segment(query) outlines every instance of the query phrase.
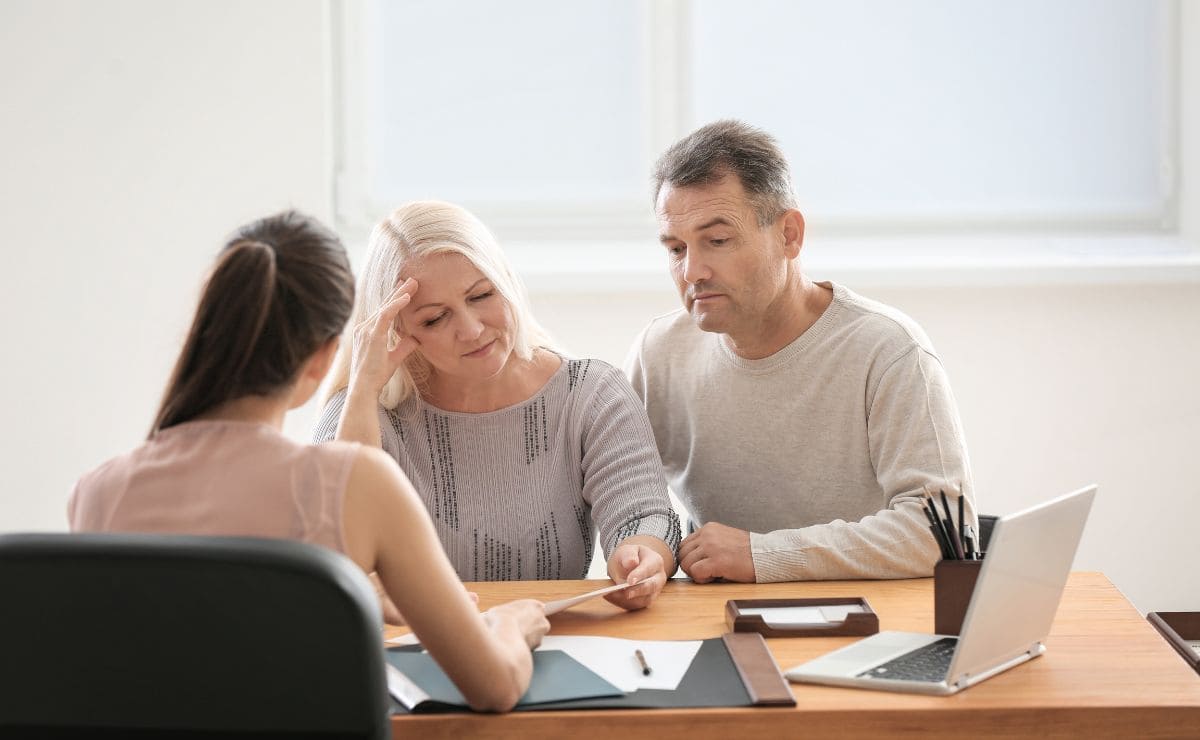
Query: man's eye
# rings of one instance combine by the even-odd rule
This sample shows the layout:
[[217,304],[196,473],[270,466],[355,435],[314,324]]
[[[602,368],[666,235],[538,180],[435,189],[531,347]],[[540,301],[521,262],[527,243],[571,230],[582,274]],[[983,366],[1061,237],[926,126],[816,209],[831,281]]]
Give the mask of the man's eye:
[[667,247],[668,253],[673,256],[681,256],[686,250],[686,246],[682,245],[673,245]]
[[720,246],[728,242],[728,238],[720,238],[718,239],[711,239],[710,242],[713,246]]
[[473,296],[472,296],[470,300],[475,301],[479,301],[484,300],[494,295],[494,291],[489,291]]

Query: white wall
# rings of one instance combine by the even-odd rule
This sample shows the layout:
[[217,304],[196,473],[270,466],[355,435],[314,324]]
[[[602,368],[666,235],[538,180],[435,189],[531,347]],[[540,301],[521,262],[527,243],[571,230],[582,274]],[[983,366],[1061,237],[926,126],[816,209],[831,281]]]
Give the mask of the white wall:
[[[87,468],[141,440],[192,309],[201,274],[229,229],[250,218],[291,204],[327,219],[331,216],[331,138],[325,2],[9,2],[0,5],[0,155],[1,315],[6,316],[6,351],[0,367],[0,448],[6,477],[0,489],[0,531],[64,528],[63,506],[72,481]],[[885,289],[834,274],[858,290],[907,311],[925,326],[943,357],[958,397],[984,511],[1004,513],[1094,480],[1102,487],[1076,567],[1102,570],[1143,610],[1200,609],[1195,522],[1200,520],[1200,287],[1193,283]],[[548,328],[573,350],[620,363],[633,336],[647,318],[676,306],[664,278],[662,290],[598,295],[537,292],[534,306]],[[1182,224],[1191,238],[1200,238],[1200,171],[1195,138],[1185,138]],[[1200,131],[1197,52],[1186,45],[1184,132]],[[1200,39],[1196,4],[1184,3],[1187,34]],[[289,422],[289,432],[302,437],[313,409],[305,409]],[[831,247],[810,233],[809,252]]]
[[0,312],[5,318],[5,351],[0,377],[0,442],[6,474],[0,489],[0,530],[64,528],[64,501],[74,479],[87,468],[138,441],[145,434],[193,308],[203,273],[229,230],[250,218],[291,205],[330,217],[326,17],[321,0],[240,3],[233,0],[82,2],[6,1],[0,5],[0,236],[3,240]]

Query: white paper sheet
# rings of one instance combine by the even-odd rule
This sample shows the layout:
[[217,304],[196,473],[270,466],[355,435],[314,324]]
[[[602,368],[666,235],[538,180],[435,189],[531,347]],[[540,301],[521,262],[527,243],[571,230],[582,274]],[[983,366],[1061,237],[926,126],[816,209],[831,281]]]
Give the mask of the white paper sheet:
[[749,608],[740,610],[740,614],[751,615],[760,615],[769,626],[825,624],[829,622],[818,607],[771,607],[769,608]]
[[[547,635],[538,649],[553,649],[562,650],[585,666],[626,693],[641,689],[676,689],[700,648],[702,641],[644,641],[596,636],[569,636]],[[641,666],[635,655],[635,651],[640,649],[651,669],[650,675],[643,675]]]
[[[578,604],[596,597],[628,588],[631,584],[623,583],[611,585],[582,594],[576,596],[544,603],[544,613],[548,616],[558,613]],[[387,643],[395,645],[410,645],[420,642],[412,632],[386,640]]]
[[830,605],[826,606],[790,607],[769,607],[742,609],[740,613],[750,615],[760,615],[769,627],[786,627],[833,624],[844,622],[848,613],[862,613],[865,609],[860,605]]
[[626,583],[612,585],[598,589],[576,596],[544,603],[544,612],[546,616],[555,614],[578,604],[596,597],[628,588],[632,584]]
[[[548,616],[558,613],[578,604],[596,597],[628,588],[631,584],[623,583],[611,585],[569,598],[546,602],[544,604],[544,614]],[[386,640],[387,644],[400,645],[410,645],[420,642],[412,632]]]
[[830,623],[844,622],[848,614],[855,613],[865,613],[866,610],[860,605],[834,605],[820,607],[822,613]]
[[385,674],[389,693],[410,710],[419,704],[429,699],[429,695],[406,676],[390,664],[385,664]]

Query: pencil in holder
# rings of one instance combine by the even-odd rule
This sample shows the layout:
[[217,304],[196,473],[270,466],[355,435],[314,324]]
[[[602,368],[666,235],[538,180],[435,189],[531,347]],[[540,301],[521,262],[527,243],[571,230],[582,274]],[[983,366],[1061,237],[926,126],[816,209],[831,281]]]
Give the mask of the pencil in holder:
[[941,560],[935,565],[934,578],[934,633],[942,635],[959,635],[983,561],[979,560]]

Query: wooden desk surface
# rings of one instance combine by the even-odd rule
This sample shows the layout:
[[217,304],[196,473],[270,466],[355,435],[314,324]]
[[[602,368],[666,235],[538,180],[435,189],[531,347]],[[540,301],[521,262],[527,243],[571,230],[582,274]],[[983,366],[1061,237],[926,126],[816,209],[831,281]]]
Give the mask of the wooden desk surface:
[[[1200,738],[1200,679],[1105,577],[1098,573],[1072,573],[1043,656],[946,698],[791,683],[798,707],[521,712],[500,716],[462,714],[399,716],[392,721],[394,737],[583,737],[603,734],[625,740],[642,737],[667,738],[871,737],[1024,738],[1093,737]],[[551,618],[552,634],[591,634],[640,639],[700,639],[725,633],[724,602],[736,598],[865,596],[880,617],[881,629],[932,632],[932,578],[897,581],[851,581],[772,584],[694,584],[688,581],[670,581],[652,608],[627,614],[599,598]],[[468,587],[479,594],[481,609],[512,598],[554,599],[585,592],[604,584],[600,581],[470,583]],[[779,638],[767,642],[782,670],[846,644],[858,638]],[[388,628],[388,638],[407,631],[401,628]]]

